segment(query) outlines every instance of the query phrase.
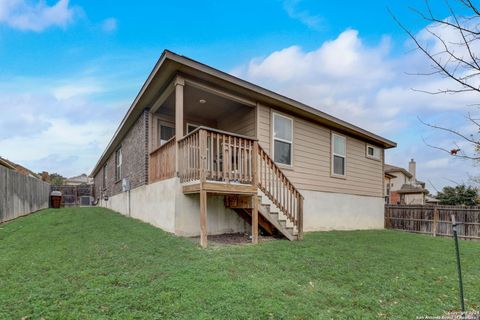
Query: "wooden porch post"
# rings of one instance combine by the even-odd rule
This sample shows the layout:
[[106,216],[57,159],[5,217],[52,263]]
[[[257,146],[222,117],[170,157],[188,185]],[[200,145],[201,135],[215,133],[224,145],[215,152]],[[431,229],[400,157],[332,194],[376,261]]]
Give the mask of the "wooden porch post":
[[202,129],[199,132],[199,152],[200,160],[199,158],[200,171],[199,175],[200,181],[200,243],[203,248],[206,248],[208,245],[208,241],[207,237],[208,233],[207,226],[207,193],[204,189],[204,184],[206,181],[207,151],[207,132]]
[[[253,206],[252,213],[252,244],[258,244],[258,210],[259,202],[258,195],[256,192],[252,197]],[[253,146],[252,163],[253,186],[258,189],[258,142],[254,140]]]
[[208,246],[207,231],[207,192],[201,188],[200,193],[200,243],[201,247],[205,248]]
[[252,214],[252,242],[253,244],[257,244],[258,242],[258,197],[256,194],[252,196],[253,205]]
[[175,84],[175,125],[176,147],[176,156],[175,167],[176,175],[179,176],[179,161],[178,142],[184,135],[184,80],[181,76],[177,76],[174,82]]

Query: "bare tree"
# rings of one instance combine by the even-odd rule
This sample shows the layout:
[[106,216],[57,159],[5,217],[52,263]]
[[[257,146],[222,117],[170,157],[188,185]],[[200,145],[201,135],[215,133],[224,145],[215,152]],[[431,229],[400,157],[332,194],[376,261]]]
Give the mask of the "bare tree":
[[[431,71],[424,73],[416,73],[422,76],[439,76],[451,80],[451,86],[433,91],[414,89],[414,90],[434,95],[445,94],[452,94],[479,93],[480,99],[480,57],[478,56],[480,49],[480,8],[469,0],[455,0],[456,9],[468,12],[466,15],[459,15],[449,2],[445,2],[450,14],[448,18],[442,19],[435,15],[428,0],[425,0],[425,10],[412,9],[420,18],[429,23],[425,30],[438,43],[431,48],[406,27],[395,15],[391,15],[397,23],[408,35],[412,39],[418,50],[426,56],[431,64]],[[460,141],[473,145],[473,152],[462,150],[456,142],[451,148],[435,146],[425,142],[429,146],[448,153],[453,156],[467,159],[480,160],[480,120],[468,113],[465,120],[477,128],[475,132],[465,134],[456,129],[428,123],[420,119],[422,123],[432,128],[446,132],[452,135]],[[480,106],[480,104],[475,104],[471,106]]]

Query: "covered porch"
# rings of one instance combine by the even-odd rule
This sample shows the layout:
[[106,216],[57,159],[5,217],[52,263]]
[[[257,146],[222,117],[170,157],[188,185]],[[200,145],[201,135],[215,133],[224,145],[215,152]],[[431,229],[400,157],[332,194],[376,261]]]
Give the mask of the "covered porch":
[[150,110],[149,143],[149,184],[178,176],[184,194],[199,194],[200,208],[200,242],[203,247],[207,247],[207,197],[211,195],[242,196],[250,199],[245,206],[251,216],[252,233],[252,243],[258,242],[259,205],[261,207],[261,195],[268,197],[281,212],[297,226],[301,224],[301,203],[304,199],[262,148],[255,137],[257,128],[255,103],[251,101],[182,77],[177,76],[170,86],[165,90]]

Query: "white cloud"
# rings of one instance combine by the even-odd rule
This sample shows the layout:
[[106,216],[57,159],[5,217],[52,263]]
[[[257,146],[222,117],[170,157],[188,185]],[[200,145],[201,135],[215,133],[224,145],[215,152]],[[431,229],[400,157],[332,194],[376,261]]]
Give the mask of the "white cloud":
[[[419,168],[424,164],[424,172],[418,174],[440,186],[450,182],[446,179],[465,177],[472,166],[453,160],[448,163],[443,160],[432,160],[432,157],[443,158],[446,154],[426,146],[423,137],[431,144],[449,148],[455,146],[455,138],[442,132],[435,131],[421,124],[417,117],[421,117],[425,121],[455,128],[466,128],[464,116],[468,106],[478,102],[478,95],[472,93],[459,95],[431,95],[414,91],[412,88],[434,91],[439,88],[451,86],[450,80],[443,78],[429,78],[407,75],[429,67],[429,62],[417,51],[410,51],[402,55],[392,53],[390,39],[386,36],[376,44],[368,45],[362,40],[357,30],[345,30],[337,38],[322,43],[318,48],[308,51],[297,45],[277,50],[263,57],[252,58],[249,62],[234,69],[233,74],[305,103],[326,112],[398,142],[399,148],[387,152],[387,160],[397,165],[406,166],[410,158],[418,158]],[[441,165],[448,165],[449,170],[445,170]]]
[[313,29],[319,29],[321,25],[322,20],[320,16],[316,15],[312,15],[308,10],[303,10],[299,9],[299,7],[301,0],[284,0],[284,8],[287,13],[292,19],[296,19],[307,26]]
[[102,29],[103,31],[108,33],[112,32],[116,30],[118,26],[118,23],[116,19],[114,18],[106,18],[102,23]]
[[57,87],[53,88],[52,92],[54,96],[57,100],[64,100],[69,99],[73,97],[84,95],[89,95],[102,92],[104,90],[100,84],[95,84],[95,81],[92,80],[87,83],[81,83],[84,81],[76,81],[72,83],[61,85]]
[[430,160],[424,163],[424,167],[430,169],[443,169],[448,168],[449,165],[451,165],[450,160],[451,162],[451,158],[447,157],[442,157],[444,158],[439,158]]
[[[110,139],[129,105],[130,100],[137,88],[129,81],[127,85],[117,80],[118,74],[109,74],[104,69],[95,74],[83,79],[83,73],[63,79],[21,77],[0,81],[0,114],[0,154],[35,171],[43,171],[58,172],[67,176],[71,176],[90,171]],[[130,75],[125,79],[131,79]]]
[[65,27],[74,20],[76,12],[79,8],[69,6],[69,0],[60,0],[55,4],[50,6],[43,0],[38,1],[34,4],[25,0],[2,0],[0,3],[0,21],[8,25],[13,28],[26,31],[31,31],[40,32],[51,26]]

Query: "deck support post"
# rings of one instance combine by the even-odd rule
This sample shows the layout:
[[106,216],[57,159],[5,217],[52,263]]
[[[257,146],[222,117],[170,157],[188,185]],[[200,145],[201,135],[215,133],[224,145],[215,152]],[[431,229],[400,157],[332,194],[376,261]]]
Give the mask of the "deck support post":
[[257,244],[258,242],[258,197],[255,193],[252,197],[253,206],[252,213],[252,242],[253,244]]
[[200,243],[201,247],[205,248],[208,246],[207,231],[207,192],[201,188],[200,193]]
[[179,176],[179,171],[180,167],[179,165],[180,161],[179,156],[179,147],[178,142],[184,135],[184,80],[181,76],[177,76],[174,81],[175,87],[175,126],[176,146],[175,155],[176,153],[175,162],[175,168],[176,176]]
[[298,204],[299,208],[298,209],[299,216],[298,217],[298,240],[303,240],[304,233],[303,230],[303,204],[304,200],[303,196],[299,195],[299,200]]
[[[258,213],[259,201],[257,191],[252,197],[252,202],[253,207],[252,212],[252,243],[257,245],[258,241]],[[258,190],[258,142],[254,140],[253,147],[252,162],[252,166],[253,184],[256,190]]]

